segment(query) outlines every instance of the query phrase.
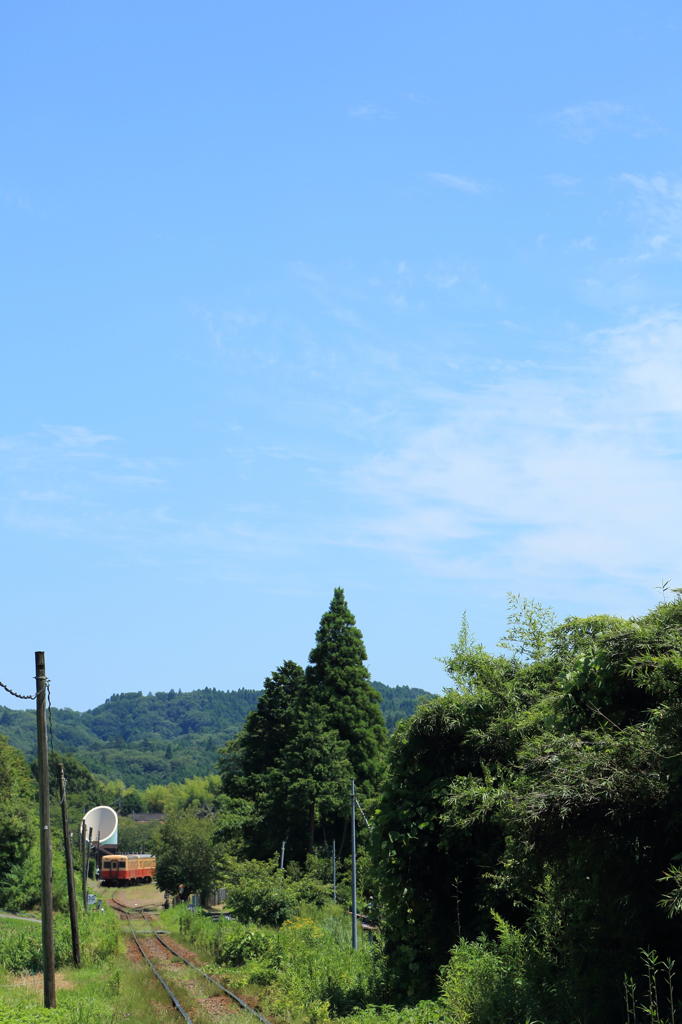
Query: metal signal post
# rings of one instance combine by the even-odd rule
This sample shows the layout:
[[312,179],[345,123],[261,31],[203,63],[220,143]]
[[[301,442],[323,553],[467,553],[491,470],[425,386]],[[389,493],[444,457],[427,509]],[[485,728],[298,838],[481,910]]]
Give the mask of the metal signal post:
[[351,783],[351,831],[352,853],[352,948],[356,951],[358,947],[357,930],[357,900],[356,885],[357,881],[356,872],[356,840],[355,817],[355,785],[354,780]]

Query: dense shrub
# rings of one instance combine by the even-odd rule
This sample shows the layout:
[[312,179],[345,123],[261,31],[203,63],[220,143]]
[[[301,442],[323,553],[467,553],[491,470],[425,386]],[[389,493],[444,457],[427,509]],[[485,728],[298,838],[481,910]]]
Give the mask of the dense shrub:
[[331,900],[332,893],[331,886],[310,875],[295,877],[290,873],[283,873],[279,870],[277,856],[268,861],[240,861],[230,858],[226,873],[227,903],[232,913],[243,923],[254,922],[260,924],[277,925],[294,916],[301,904],[310,904],[320,907]]
[[399,1008],[391,1004],[387,1004],[356,1009],[351,1018],[352,1024],[451,1024],[452,1020],[450,1013],[443,1003],[430,1000],[425,1000],[413,1005],[408,1005]]
[[249,961],[260,961],[270,953],[276,943],[273,933],[240,924],[234,921],[228,927],[222,929],[215,962],[228,966],[241,966]]

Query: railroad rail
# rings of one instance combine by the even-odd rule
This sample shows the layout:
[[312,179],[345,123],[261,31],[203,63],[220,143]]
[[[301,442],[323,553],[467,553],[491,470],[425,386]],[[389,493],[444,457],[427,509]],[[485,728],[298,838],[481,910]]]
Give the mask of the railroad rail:
[[174,1007],[180,1012],[187,1024],[194,1024],[168,985],[158,972],[140,944],[134,929],[129,911],[125,909],[126,916],[134,939],[140,952],[158,980],[161,984],[169,996]]
[[140,951],[156,976],[161,982],[174,1004],[180,1011],[188,1024],[192,1024],[190,1019],[180,1005],[176,998],[156,970],[142,948],[135,934],[130,916],[131,913],[138,913],[150,927],[157,941],[175,956],[181,960],[193,970],[200,974],[232,999],[243,1009],[251,1013],[263,1024],[272,1024],[267,1019],[246,1003],[243,999],[196,966],[170,946],[153,926],[153,922],[145,916],[145,910],[149,910],[149,907],[144,907],[129,908],[112,897],[111,902],[116,904],[127,915],[131,931]]

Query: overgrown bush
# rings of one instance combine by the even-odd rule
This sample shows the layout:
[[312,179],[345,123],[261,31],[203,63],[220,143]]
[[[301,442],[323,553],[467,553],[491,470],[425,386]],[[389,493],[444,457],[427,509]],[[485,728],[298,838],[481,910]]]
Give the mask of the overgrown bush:
[[294,916],[302,904],[310,904],[320,907],[331,900],[332,894],[331,886],[310,875],[295,876],[279,871],[277,856],[268,861],[240,861],[230,858],[226,874],[227,904],[234,915],[244,923],[253,922],[260,924],[277,925]]
[[510,926],[495,914],[498,935],[496,940],[482,939],[475,941],[461,940],[453,949],[451,959],[441,972],[442,1006],[454,1024],[465,1024],[473,1020],[487,1024],[505,1024],[509,1021],[520,1021],[544,1019],[548,1010],[553,1011],[554,993],[545,991],[545,983],[554,965],[537,948],[528,935]]
[[[293,1019],[308,1007],[321,1015],[327,1012],[334,1017],[344,1017],[356,1008],[380,1000],[383,994],[383,957],[379,943],[373,946],[361,935],[358,951],[354,951],[351,944],[350,921],[346,912],[332,905],[318,911],[307,907],[302,915],[286,922],[277,933],[279,941],[272,988],[272,1012],[275,1017]],[[272,954],[263,960],[265,967],[275,959]]]
[[216,922],[200,913],[193,913],[185,906],[175,908],[164,913],[164,923],[171,928],[177,928],[184,940],[194,943],[208,953],[217,964],[233,967],[240,966],[250,961],[260,960],[272,949],[276,933],[270,928],[260,928],[252,924],[247,925],[233,920]]
[[250,961],[259,961],[264,959],[273,949],[276,944],[274,933],[232,922],[228,928],[223,929],[215,962],[228,966],[241,966]]

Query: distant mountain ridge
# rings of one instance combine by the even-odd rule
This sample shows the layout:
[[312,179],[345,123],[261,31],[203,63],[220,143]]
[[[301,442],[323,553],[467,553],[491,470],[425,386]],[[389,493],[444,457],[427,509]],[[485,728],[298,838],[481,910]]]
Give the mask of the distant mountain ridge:
[[[143,786],[181,782],[195,775],[207,775],[214,771],[218,748],[240,731],[249,712],[254,709],[262,690],[243,689],[224,691],[209,687],[199,690],[150,693],[145,696],[140,692],[114,694],[100,705],[86,712],[52,708],[52,731],[55,750],[72,753],[93,772],[106,779],[120,779],[128,785]],[[35,711],[21,711],[0,707],[0,732],[31,761],[36,755]],[[392,687],[373,682],[382,697],[382,708],[389,730],[393,731],[398,721],[413,714],[420,697],[433,697],[425,690],[406,686]]]

